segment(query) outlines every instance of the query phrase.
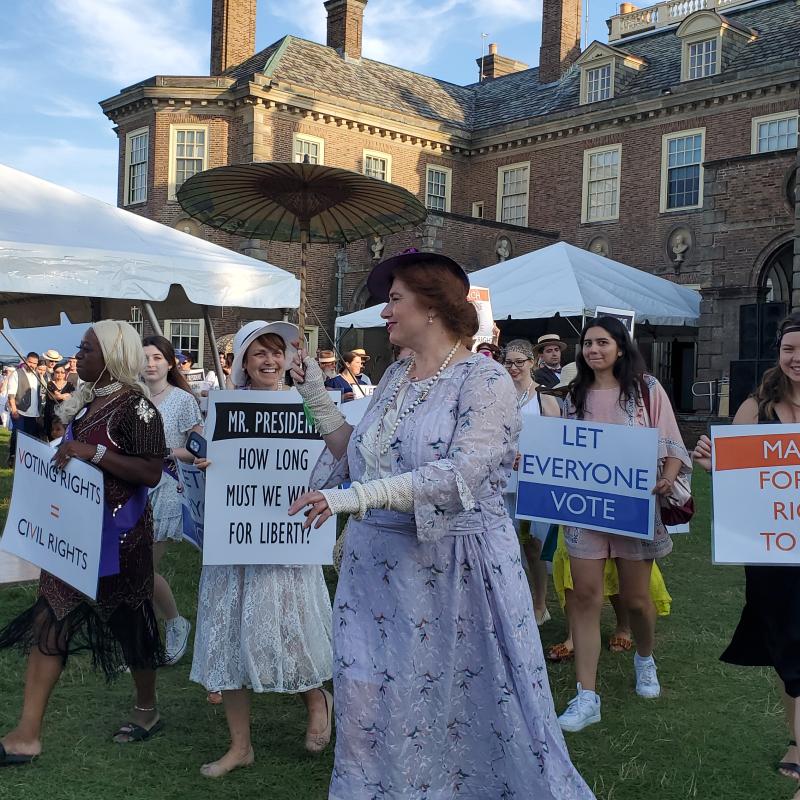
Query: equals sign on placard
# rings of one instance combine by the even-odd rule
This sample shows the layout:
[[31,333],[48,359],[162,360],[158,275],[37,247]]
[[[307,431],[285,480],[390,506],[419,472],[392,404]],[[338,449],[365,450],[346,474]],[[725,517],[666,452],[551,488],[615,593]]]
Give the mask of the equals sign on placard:
[[60,507],[56,505],[52,504],[50,506],[50,512],[51,516],[57,519],[60,517]]

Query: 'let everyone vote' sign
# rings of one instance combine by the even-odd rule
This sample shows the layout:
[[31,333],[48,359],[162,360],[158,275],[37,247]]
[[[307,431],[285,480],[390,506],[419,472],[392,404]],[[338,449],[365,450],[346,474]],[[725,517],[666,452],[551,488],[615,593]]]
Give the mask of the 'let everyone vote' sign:
[[718,564],[800,565],[800,425],[737,425],[733,426],[712,426],[713,534],[713,561]]
[[656,429],[551,418],[523,414],[523,427],[520,439],[519,482],[516,517],[582,528],[651,541],[654,536],[655,499],[651,492],[657,482],[658,442]]

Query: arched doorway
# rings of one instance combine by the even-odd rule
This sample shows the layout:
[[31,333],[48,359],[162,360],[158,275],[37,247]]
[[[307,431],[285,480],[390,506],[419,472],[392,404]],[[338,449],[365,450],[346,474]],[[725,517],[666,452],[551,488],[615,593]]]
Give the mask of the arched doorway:
[[760,288],[765,290],[764,302],[784,302],[787,308],[791,308],[792,292],[793,246],[791,241],[776,249],[768,258],[761,273]]

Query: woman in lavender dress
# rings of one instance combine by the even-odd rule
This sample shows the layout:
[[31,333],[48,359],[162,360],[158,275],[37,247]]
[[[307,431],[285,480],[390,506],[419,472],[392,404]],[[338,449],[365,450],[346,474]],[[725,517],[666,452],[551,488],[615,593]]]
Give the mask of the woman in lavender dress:
[[416,355],[392,365],[383,377],[363,421],[353,431],[329,400],[316,362],[299,354],[292,369],[295,382],[314,414],[327,446],[312,478],[312,485],[336,486],[346,480],[356,481],[350,489],[313,491],[299,498],[292,511],[305,510],[308,526],[334,513],[352,512],[334,607],[334,680],[337,733],[335,761],[329,797],[335,800],[362,800],[385,796],[405,800],[517,798],[544,800],[590,800],[594,796],[571,763],[555,713],[517,538],[501,496],[516,454],[520,422],[512,381],[499,363],[471,353],[460,343],[477,330],[477,315],[466,299],[468,279],[456,262],[436,254],[410,253],[383,262],[369,277],[370,293],[389,302],[383,312],[392,344],[410,347]]

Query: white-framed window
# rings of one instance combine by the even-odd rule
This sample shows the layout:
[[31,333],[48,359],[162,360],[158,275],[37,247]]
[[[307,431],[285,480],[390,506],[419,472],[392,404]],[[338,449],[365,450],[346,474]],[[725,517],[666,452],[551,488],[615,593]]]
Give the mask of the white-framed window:
[[391,182],[391,155],[383,152],[363,150],[363,173],[368,176],[389,182]]
[[478,219],[484,219],[484,210],[485,208],[484,201],[476,201],[472,203],[472,217]]
[[149,159],[149,128],[145,127],[126,133],[125,166],[125,177],[123,201],[123,205],[128,205],[146,202],[147,198],[148,167]]
[[306,351],[315,355],[317,353],[319,346],[319,326],[308,326],[307,324],[304,328],[305,340],[308,346]]
[[619,219],[619,191],[622,144],[595,148],[584,151],[582,206],[582,223]]
[[662,158],[660,212],[682,209],[698,208],[702,206],[703,198],[703,172],[705,128],[667,134],[662,137]]
[[192,359],[194,366],[203,367],[203,348],[204,342],[203,323],[202,319],[173,319],[165,320],[163,326],[165,337],[170,340],[175,350],[183,353]]
[[426,180],[425,203],[427,208],[435,211],[450,212],[451,208],[452,172],[450,168],[437,165],[427,165],[426,170]]
[[324,139],[314,136],[306,134],[295,133],[293,136],[293,162],[304,163],[307,157],[310,164],[324,164]]
[[612,64],[608,63],[597,67],[587,69],[585,79],[586,83],[585,102],[590,103],[601,101],[611,98],[612,94]]
[[798,111],[792,111],[779,113],[752,118],[751,153],[760,153],[788,149],[796,149],[798,145]]
[[128,321],[131,326],[136,330],[140,337],[143,337],[144,333],[144,324],[141,309],[135,305],[130,307],[129,319]]
[[687,79],[692,80],[716,74],[718,70],[718,36],[710,38],[687,43],[686,55],[688,60],[687,65]]
[[496,220],[500,222],[522,226],[528,226],[528,209],[530,162],[523,162],[504,166],[498,168]]
[[207,125],[193,124],[177,124],[170,124],[170,150],[169,154],[168,195],[170,200],[175,201],[177,191],[184,182],[195,174],[205,170],[208,165],[208,145],[209,133]]

